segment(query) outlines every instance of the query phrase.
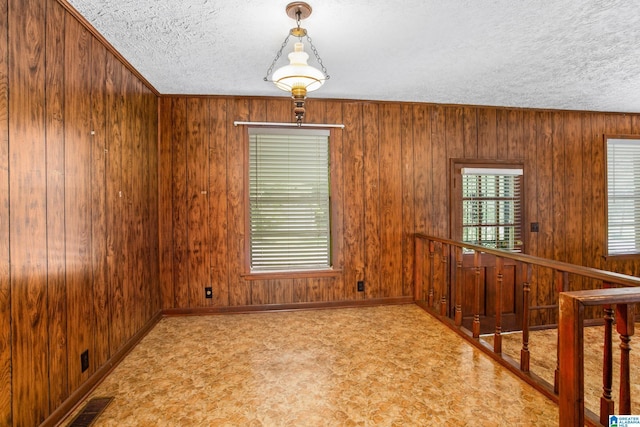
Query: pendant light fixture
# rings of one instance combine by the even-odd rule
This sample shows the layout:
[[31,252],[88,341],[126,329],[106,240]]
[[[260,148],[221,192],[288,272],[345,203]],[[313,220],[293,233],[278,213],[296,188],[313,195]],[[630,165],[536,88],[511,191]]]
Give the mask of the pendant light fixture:
[[[305,100],[308,92],[319,89],[329,77],[320,57],[308,34],[306,29],[300,26],[301,20],[308,18],[313,10],[306,2],[292,2],[286,6],[286,12],[289,17],[296,20],[297,26],[292,28],[282,44],[266,74],[263,81],[271,81],[280,89],[291,93],[294,105],[294,112],[297,124],[301,126],[305,112]],[[300,40],[294,44],[294,51],[288,54],[289,64],[272,71],[292,35]],[[307,61],[309,56],[304,50],[303,37],[305,37],[321,70],[309,65]]]

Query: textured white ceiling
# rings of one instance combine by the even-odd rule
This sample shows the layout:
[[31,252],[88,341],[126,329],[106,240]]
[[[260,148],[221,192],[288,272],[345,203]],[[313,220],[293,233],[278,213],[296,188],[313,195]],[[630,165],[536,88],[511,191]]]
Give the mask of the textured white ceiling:
[[[311,17],[303,21],[331,77],[321,89],[309,97],[403,101],[604,111],[640,112],[640,7],[636,1],[622,0],[450,0],[308,0],[313,9]],[[286,0],[68,0],[161,94],[193,94],[279,96],[285,94],[262,79],[294,21],[285,14]],[[277,66],[285,64],[287,53],[293,49],[291,41]]]

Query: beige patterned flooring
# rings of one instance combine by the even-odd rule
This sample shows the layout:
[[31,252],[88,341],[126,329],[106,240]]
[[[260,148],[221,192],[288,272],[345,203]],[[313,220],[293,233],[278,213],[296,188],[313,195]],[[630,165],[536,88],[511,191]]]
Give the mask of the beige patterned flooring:
[[502,367],[415,305],[382,307],[163,318],[91,395],[96,396],[114,396],[115,400],[98,419],[96,426],[496,426],[558,426],[558,410],[556,405]]

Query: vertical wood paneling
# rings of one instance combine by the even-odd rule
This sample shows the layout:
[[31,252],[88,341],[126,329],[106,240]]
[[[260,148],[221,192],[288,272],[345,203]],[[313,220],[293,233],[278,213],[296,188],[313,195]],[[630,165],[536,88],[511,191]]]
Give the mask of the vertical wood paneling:
[[245,99],[234,99],[229,102],[227,126],[228,143],[227,148],[228,182],[227,205],[228,240],[229,290],[229,304],[233,306],[240,305],[247,305],[251,302],[250,286],[240,275],[244,272],[246,259],[245,244],[245,224],[246,220],[245,201],[245,174],[244,165],[246,157],[246,129],[242,127],[234,127],[233,120],[245,121],[249,119],[249,102]]
[[[364,180],[364,240],[365,262],[365,296],[376,295],[380,288],[381,276],[381,260],[380,217],[380,179],[379,116],[379,106],[375,104],[365,104],[363,108]],[[355,284],[345,283],[345,296],[356,290]]]
[[[401,291],[397,295],[409,296],[413,296],[414,254],[414,247],[413,236],[415,232],[415,186],[413,173],[414,165],[413,118],[413,107],[410,105],[403,105],[401,112],[401,132],[402,150],[401,154],[402,178],[402,216],[401,220],[402,232],[401,240],[402,248],[402,267],[403,273],[400,281]],[[395,296],[397,294],[393,293],[391,295]]]
[[403,216],[402,203],[403,199],[402,182],[402,135],[400,130],[401,122],[401,110],[399,104],[385,104],[380,106],[380,123],[379,160],[380,182],[380,247],[379,262],[381,266],[379,287],[369,294],[372,297],[386,297],[402,295],[402,280],[403,276],[402,255],[402,224]]
[[186,99],[172,99],[172,193],[173,249],[174,253],[173,266],[174,304],[178,307],[189,307],[188,252],[187,170],[187,139],[186,135],[187,129],[187,104]]
[[8,5],[9,19],[9,94],[9,141],[13,141],[9,154],[9,188],[10,254],[12,346],[12,402],[13,424],[18,425],[38,425],[50,412],[48,388],[48,334],[46,289],[47,285],[46,220],[46,177],[45,118],[44,112],[45,90],[44,56],[45,11],[43,2],[27,2],[20,0],[10,0]]
[[498,143],[497,126],[497,110],[494,108],[480,108],[478,111],[478,159],[498,159],[497,150]]
[[[553,258],[553,228],[554,224],[553,207],[553,159],[552,118],[550,112],[540,112],[536,114],[537,138],[537,166],[538,218],[540,229],[538,236],[538,256]],[[532,290],[531,294],[536,305],[544,305],[554,298],[552,286],[553,278],[548,269],[539,271],[538,280]],[[548,313],[536,311],[536,322],[546,322]]]
[[[155,154],[158,122],[156,98],[81,24],[56,1],[0,0],[0,425],[38,425],[63,404],[98,367],[103,365],[156,311],[150,297],[158,279],[157,242],[157,221],[151,212],[156,210],[157,158]],[[81,372],[80,353],[89,349],[89,371]],[[131,205],[125,210],[120,194]],[[123,146],[126,160],[122,161]]]
[[509,133],[508,110],[502,108],[498,108],[496,112],[496,137],[497,159],[509,159]]
[[[345,199],[347,198],[344,166],[346,157],[345,152],[346,145],[343,131],[333,130],[330,142],[331,170],[331,180],[332,216],[331,220],[334,225],[332,229],[332,248],[333,262],[335,267],[342,270],[345,268],[345,242],[343,237],[345,233]],[[334,295],[343,295],[346,289],[350,287],[355,292],[355,285],[345,281],[345,276],[341,275],[333,279],[325,281],[331,287],[322,292],[323,299],[335,300]],[[343,102],[327,102],[324,119],[330,123],[342,123],[344,119]],[[316,287],[315,281],[307,281],[308,298],[315,294],[311,290]],[[319,298],[319,293],[315,293]]]
[[98,367],[103,365],[110,356],[109,345],[109,305],[107,277],[106,200],[106,145],[106,49],[96,39],[92,39],[91,57],[92,71],[91,79],[92,83],[91,106],[92,158],[91,171],[92,205],[91,232],[94,299],[95,328],[94,339],[94,366]]
[[415,197],[415,226],[416,232],[427,233],[432,233],[432,181],[433,177],[431,135],[431,114],[430,107],[423,105],[414,105],[414,124],[413,128],[414,138],[414,163],[413,167],[414,175]]
[[51,408],[59,406],[69,394],[67,340],[67,292],[65,278],[65,162],[64,127],[65,116],[64,107],[64,71],[65,67],[64,44],[65,12],[58,3],[48,2],[47,7],[46,37],[47,41],[46,60],[46,138],[47,172],[47,266],[48,284],[47,289],[49,328],[49,377],[57,379],[49,384],[49,397]]
[[91,180],[90,103],[90,80],[85,77],[90,75],[91,40],[88,31],[73,19],[67,19],[65,29],[65,132],[64,136],[65,152],[64,162],[65,178],[65,249],[68,323],[67,328],[68,341],[69,387],[75,390],[89,375],[90,371],[81,372],[80,356],[83,351],[89,351],[91,365],[93,350],[93,312],[92,308],[93,290],[91,262]]
[[9,254],[9,186],[9,111],[8,88],[8,26],[7,14],[8,10],[7,0],[0,0],[0,425],[11,425],[12,408],[11,345],[12,341],[11,332],[11,301],[10,296],[11,292]]
[[522,160],[524,157],[524,151],[522,142],[523,136],[523,110],[509,110],[508,115],[508,125],[507,134],[508,132],[507,149],[508,155],[507,159],[512,160]]
[[106,96],[106,146],[107,152],[106,181],[105,186],[106,190],[107,276],[109,292],[108,296],[109,300],[110,323],[109,338],[110,353],[112,354],[121,346],[124,341],[123,272],[122,267],[122,249],[124,240],[122,231],[123,213],[123,204],[121,180],[121,168],[122,160],[121,156],[122,136],[121,126],[122,114],[122,96],[121,91],[122,79],[121,66],[110,52],[106,61],[106,80],[105,84]]
[[147,131],[144,136],[146,149],[148,187],[147,192],[148,197],[146,208],[149,212],[145,226],[149,251],[148,275],[145,280],[148,287],[150,304],[146,321],[150,320],[161,308],[161,299],[159,275],[159,270],[158,209],[159,204],[158,181],[158,139],[159,135],[158,110],[158,97],[148,88],[144,86],[145,98],[145,108],[143,114]]
[[159,125],[158,152],[158,222],[159,226],[158,231],[160,271],[160,291],[162,299],[161,307],[165,309],[175,307],[173,273],[173,255],[174,251],[173,236],[172,201],[172,184],[173,180],[172,153],[172,130],[173,126],[172,117],[172,99],[164,97],[159,99]]
[[[566,212],[566,206],[565,175],[566,171],[565,162],[566,162],[565,151],[566,142],[564,132],[565,113],[553,112],[551,116],[552,146],[552,174],[553,178],[552,193],[552,205],[553,217],[552,230],[560,232],[565,230]],[[557,260],[566,261],[566,256],[565,246],[566,242],[564,236],[555,232],[553,234],[553,258]],[[550,298],[549,303],[550,305],[554,300]]]
[[209,141],[209,220],[211,261],[211,282],[213,290],[213,304],[218,305],[229,305],[229,278],[227,240],[228,219],[227,212],[227,117],[227,101],[220,99],[211,100],[210,111],[210,123],[211,129]]
[[[593,231],[594,225],[597,221],[593,214],[594,194],[594,186],[589,184],[593,177],[593,172],[591,168],[594,164],[593,153],[593,147],[594,143],[591,126],[591,119],[592,115],[589,113],[581,113],[580,118],[581,122],[580,127],[580,132],[581,144],[580,149],[582,164],[582,173],[580,185],[583,187],[582,200],[582,210],[580,215],[582,222],[581,237],[583,254],[582,255],[584,265],[594,265],[595,258],[594,253]],[[595,288],[595,281],[586,281],[582,284],[589,289]]]
[[135,300],[136,288],[134,276],[137,252],[133,250],[135,246],[135,221],[136,223],[134,204],[134,182],[133,158],[135,133],[131,125],[131,117],[135,117],[134,103],[132,99],[133,89],[132,75],[125,67],[121,67],[122,77],[122,85],[121,92],[123,97],[121,130],[122,134],[121,157],[121,182],[123,209],[121,231],[125,231],[122,250],[122,263],[121,267],[123,271],[122,284],[123,317],[124,325],[123,338],[125,342],[134,334],[137,313],[135,309],[136,299]]
[[362,117],[362,105],[350,103],[344,106],[344,120],[345,128],[343,132],[344,154],[343,168],[344,172],[344,193],[350,195],[345,198],[343,207],[344,215],[343,237],[344,249],[344,284],[350,295],[354,295],[353,290],[359,280],[365,280],[364,239],[364,213],[362,202],[364,195],[364,151],[362,134],[363,130]]
[[[582,214],[583,204],[583,189],[582,180],[583,158],[582,150],[583,146],[581,129],[582,125],[581,116],[577,113],[566,113],[564,123],[565,155],[565,186],[564,203],[566,207],[565,213],[565,224],[566,236],[576,236],[571,239],[565,238],[566,261],[580,266],[583,262],[583,242],[580,238],[583,227],[583,218]],[[577,290],[582,289],[582,278],[570,277],[571,288]]]
[[449,230],[448,198],[447,189],[449,161],[447,157],[446,136],[446,107],[436,106],[431,110],[432,148],[432,204],[433,208],[432,225],[432,233],[437,236],[449,238]]
[[464,152],[464,158],[468,158],[473,159],[478,158],[478,108],[467,107],[463,108],[463,112]]
[[53,409],[60,405],[69,394],[67,343],[67,292],[65,280],[65,192],[64,99],[64,40],[65,16],[64,11],[58,3],[50,2],[47,7],[46,37],[47,41],[46,58],[46,99],[47,177],[47,295],[49,322],[49,376],[56,379],[49,384],[49,403]]
[[209,141],[209,118],[208,101],[203,98],[193,98],[187,101],[187,159],[190,159],[187,171],[188,228],[188,247],[190,306],[201,306],[210,305],[211,299],[206,299],[204,289],[210,285],[209,278],[209,235],[207,202],[208,180],[208,170],[207,165]]
[[131,113],[128,117],[128,124],[131,134],[130,144],[131,189],[130,216],[131,220],[130,227],[131,270],[132,304],[132,318],[129,338],[144,325],[145,314],[144,302],[146,297],[145,290],[143,260],[145,258],[146,248],[152,242],[144,242],[143,223],[143,205],[145,162],[141,161],[143,157],[142,140],[142,83],[128,72],[129,92],[128,97],[131,101]]

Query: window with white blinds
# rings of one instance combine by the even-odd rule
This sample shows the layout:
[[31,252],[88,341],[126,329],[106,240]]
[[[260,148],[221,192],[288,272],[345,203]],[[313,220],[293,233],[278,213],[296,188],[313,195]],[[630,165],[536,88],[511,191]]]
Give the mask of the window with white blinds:
[[522,169],[470,168],[462,168],[462,240],[468,243],[516,252],[522,252],[522,196],[521,192],[522,180]]
[[250,267],[252,271],[293,271],[327,269],[331,267],[330,240],[330,202],[329,131],[310,129],[271,129],[257,128],[249,130]]
[[606,143],[607,169],[607,198],[608,202],[607,217],[607,249],[609,255],[633,254],[640,253],[640,139],[621,139],[607,138]]

